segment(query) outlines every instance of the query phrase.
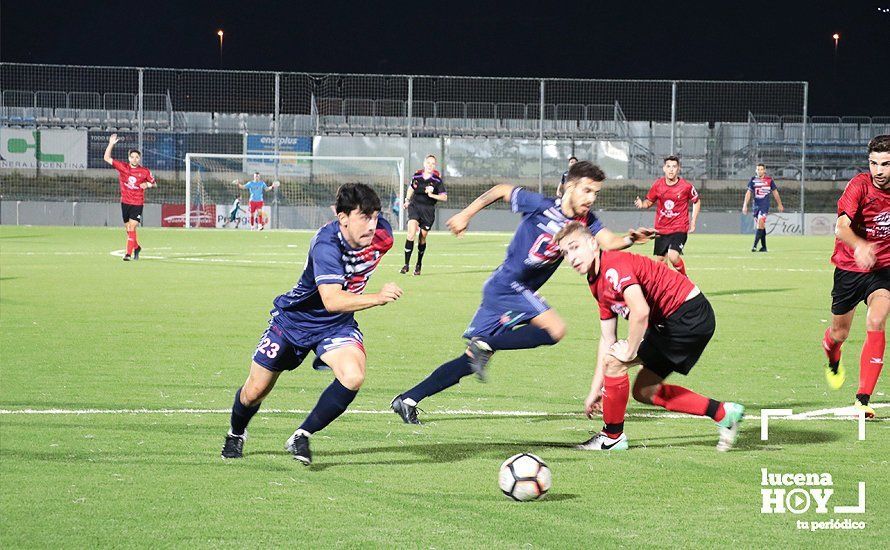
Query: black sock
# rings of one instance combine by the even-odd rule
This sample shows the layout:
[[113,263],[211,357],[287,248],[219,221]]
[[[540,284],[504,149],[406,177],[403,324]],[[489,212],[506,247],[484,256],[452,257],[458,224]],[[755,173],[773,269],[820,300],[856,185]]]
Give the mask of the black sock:
[[862,404],[867,406],[869,404],[870,398],[870,394],[859,393],[857,394],[856,395],[856,400],[860,402]]
[[417,267],[421,267],[423,258],[426,248],[426,243],[419,243],[417,249],[418,252]]
[[240,399],[240,395],[243,388],[239,388],[236,392],[231,415],[231,433],[235,435],[243,435],[249,422],[254,415],[260,408],[259,404],[253,407],[248,407],[242,404]]
[[465,353],[457,358],[441,365],[426,378],[410,390],[402,394],[402,398],[409,398],[418,403],[425,398],[440,392],[458,383],[462,377],[472,374],[472,370],[469,363],[469,358]]
[[755,235],[754,242],[752,246],[752,249],[756,249],[758,245],[760,238],[760,229],[755,228]]
[[343,413],[354,399],[359,390],[351,390],[342,385],[336,378],[322,393],[317,403],[299,428],[311,434],[319,431],[328,425]]
[[534,325],[529,324],[514,330],[505,332],[496,336],[482,340],[489,345],[493,351],[502,350],[531,349],[543,345],[554,345],[556,342],[547,331]]
[[715,417],[720,408],[721,402],[717,401],[713,399],[709,399],[708,405],[707,406],[705,415],[711,419],[715,419]]
[[404,251],[405,255],[405,266],[409,265],[411,257],[414,247],[414,241],[406,240],[405,245]]
[[767,248],[766,239],[766,231],[765,229],[761,229],[761,238],[762,248],[765,249]]

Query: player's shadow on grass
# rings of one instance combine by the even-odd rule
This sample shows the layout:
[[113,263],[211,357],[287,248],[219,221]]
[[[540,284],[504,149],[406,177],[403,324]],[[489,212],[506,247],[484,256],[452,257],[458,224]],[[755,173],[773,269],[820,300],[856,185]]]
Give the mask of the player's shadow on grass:
[[734,289],[718,291],[710,291],[705,294],[709,297],[720,296],[726,296],[750,294],[768,293],[772,293],[796,290],[795,288],[757,288],[755,289]]
[[[351,466],[384,465],[382,466],[452,463],[483,456],[498,460],[522,450],[532,450],[546,448],[570,448],[573,444],[560,442],[521,441],[519,442],[487,443],[470,442],[458,443],[413,444],[360,448],[342,451],[320,451],[320,459],[311,465],[311,469],[318,471],[334,467]],[[368,457],[377,454],[410,454],[415,456],[408,458],[386,458],[363,460],[328,461],[328,457]],[[560,462],[579,461],[585,459],[580,452],[578,457],[561,458]],[[281,454],[276,452],[261,451],[254,454]]]

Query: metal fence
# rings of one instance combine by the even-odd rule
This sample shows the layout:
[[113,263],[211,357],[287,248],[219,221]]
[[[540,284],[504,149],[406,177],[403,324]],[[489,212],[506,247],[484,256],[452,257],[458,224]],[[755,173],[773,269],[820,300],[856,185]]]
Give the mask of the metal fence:
[[[674,153],[682,159],[683,175],[702,188],[704,210],[739,210],[745,186],[757,162],[763,161],[780,184],[786,205],[805,210],[805,190],[815,205],[834,197],[834,186],[822,192],[808,180],[845,180],[862,166],[865,142],[876,133],[890,133],[890,117],[861,117],[826,120],[808,117],[806,82],[740,82],[660,80],[603,80],[335,74],[48,65],[0,63],[1,198],[11,200],[117,201],[117,190],[101,157],[111,131],[123,135],[122,149],[131,146],[144,150],[144,163],[155,171],[163,184],[147,200],[159,202],[183,201],[185,153],[272,153],[403,157],[410,173],[429,152],[437,155],[449,189],[449,206],[461,207],[492,183],[507,181],[553,192],[570,155],[600,163],[609,178],[610,191],[601,197],[603,208],[632,209],[632,199],[661,174],[662,157]],[[64,149],[67,162],[52,162],[52,147]],[[288,202],[285,191],[277,200]]]

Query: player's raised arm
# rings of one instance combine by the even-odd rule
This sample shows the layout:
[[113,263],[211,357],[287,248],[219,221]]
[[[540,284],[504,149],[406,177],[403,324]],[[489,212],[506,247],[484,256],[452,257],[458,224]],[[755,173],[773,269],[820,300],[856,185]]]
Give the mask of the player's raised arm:
[[500,200],[507,202],[511,200],[512,193],[516,187],[508,184],[498,184],[486,191],[460,212],[449,219],[446,223],[452,233],[459,236],[463,234],[466,230],[470,220],[473,216],[486,207]]
[[372,307],[385,305],[399,299],[403,293],[402,289],[393,283],[386,283],[378,293],[368,294],[356,294],[344,291],[341,284],[322,284],[318,285],[319,294],[326,310],[332,313],[347,313],[361,311]]
[[236,179],[232,181],[232,184],[235,185],[241,189],[247,189],[247,186],[241,183],[240,180]]
[[110,165],[113,165],[114,160],[111,154],[114,146],[116,144],[119,142],[118,134],[114,133],[109,136],[108,144],[105,150],[103,160]]

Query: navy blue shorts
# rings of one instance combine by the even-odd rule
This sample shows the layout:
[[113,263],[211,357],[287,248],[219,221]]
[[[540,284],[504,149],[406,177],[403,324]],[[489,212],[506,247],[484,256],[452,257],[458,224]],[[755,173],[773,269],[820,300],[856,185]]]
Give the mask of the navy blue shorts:
[[355,322],[330,328],[321,333],[310,333],[282,328],[274,319],[263,334],[253,356],[254,361],[270,371],[279,372],[296,369],[311,351],[317,355],[312,367],[318,370],[328,368],[319,358],[326,352],[343,347],[350,346],[358,347],[364,354],[363,335]]
[[769,207],[755,207],[753,211],[753,218],[757,221],[762,218],[767,218],[769,211]]
[[489,279],[483,287],[483,299],[463,337],[468,338],[493,336],[506,331],[511,330],[517,326],[529,323],[531,319],[549,310],[550,307],[543,298],[520,283],[514,282],[509,286],[493,282]]

